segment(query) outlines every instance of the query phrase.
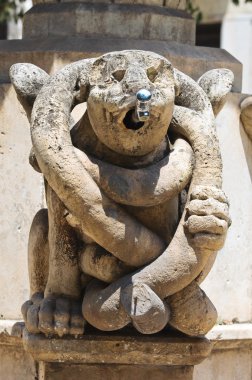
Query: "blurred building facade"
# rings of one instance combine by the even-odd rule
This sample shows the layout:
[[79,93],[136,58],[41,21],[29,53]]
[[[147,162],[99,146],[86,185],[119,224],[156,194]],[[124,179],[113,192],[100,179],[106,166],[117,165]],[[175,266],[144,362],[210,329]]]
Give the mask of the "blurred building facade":
[[239,6],[234,5],[232,0],[193,0],[194,7],[199,7],[203,16],[201,24],[197,27],[197,37],[196,44],[204,46],[220,47],[226,50],[236,58],[243,64],[243,85],[242,89],[243,93],[252,94],[252,3],[245,3],[245,0],[240,0]]

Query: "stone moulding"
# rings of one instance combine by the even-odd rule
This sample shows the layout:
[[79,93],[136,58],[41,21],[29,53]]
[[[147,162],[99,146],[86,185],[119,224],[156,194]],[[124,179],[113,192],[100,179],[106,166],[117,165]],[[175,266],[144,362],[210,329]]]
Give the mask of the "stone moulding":
[[23,338],[23,342],[25,350],[31,353],[36,361],[50,362],[87,363],[95,363],[141,365],[147,364],[156,366],[183,365],[193,366],[201,363],[210,353],[213,345],[205,338],[171,337],[173,336],[156,336],[149,337],[117,335],[113,336],[95,334],[89,335],[85,335],[84,339],[47,339],[41,335],[33,335],[24,330]]
[[[224,355],[232,350],[238,354],[241,350],[252,350],[252,326],[248,323],[215,326],[207,336],[211,344],[205,339],[199,339],[191,338],[172,333],[163,332],[154,336],[142,336],[133,332],[119,332],[111,334],[106,334],[95,331],[89,331],[80,339],[63,338],[59,339],[55,338],[48,340],[41,334],[32,335],[23,330],[24,322],[6,321],[0,321],[0,346],[6,353],[13,350],[24,356],[24,347],[36,363],[35,371],[40,378],[57,373],[57,378],[62,380],[63,375],[74,378],[81,373],[88,375],[90,379],[95,378],[95,372],[98,379],[104,377],[107,372],[113,380],[120,378],[133,379],[138,378],[143,379],[147,376],[151,379],[178,379],[192,379],[192,363],[198,364],[208,356],[212,347],[213,358],[209,359],[208,363],[212,363],[217,355]],[[179,365],[184,361],[185,365]],[[156,361],[161,364],[155,365]],[[15,364],[17,370],[18,363]],[[44,359],[47,361],[39,361]]]
[[[242,324],[219,325],[215,325],[212,330],[208,333],[206,337],[212,344],[212,352],[216,351],[235,350],[247,350],[245,349],[252,350],[252,323],[240,323]],[[23,332],[25,327],[23,321],[7,320],[0,320],[0,345],[8,347],[9,346],[14,346],[23,347]],[[26,342],[30,336],[32,340],[32,335],[27,332],[26,335]],[[27,342],[27,348],[30,343]],[[40,339],[44,336],[40,335]],[[93,336],[90,333],[89,336]]]
[[245,130],[249,138],[252,140],[252,96],[248,96],[250,97],[247,97],[242,101],[240,106],[241,108],[241,120]]
[[[217,252],[223,245],[230,222],[227,197],[222,190],[222,167],[219,147],[215,129],[215,117],[223,106],[233,83],[233,73],[226,69],[216,69],[206,73],[196,82],[173,67],[167,59],[151,52],[130,50],[105,54],[101,57],[79,61],[69,65],[51,77],[42,70],[32,64],[15,64],[9,72],[18,97],[30,120],[33,150],[29,159],[35,170],[42,172],[45,178],[48,209],[38,212],[31,227],[29,246],[29,263],[31,298],[22,308],[27,329],[32,333],[79,336],[83,333],[84,319],[99,330],[108,331],[118,330],[132,323],[136,330],[144,334],[151,334],[161,331],[168,323],[177,330],[192,336],[203,336],[213,327],[217,315],[214,306],[199,286],[212,267]],[[150,91],[151,100],[148,104],[148,118],[143,122],[136,117],[136,94],[143,89]],[[75,105],[87,101],[87,111],[70,132],[71,118],[70,114]],[[182,190],[187,194],[185,204],[178,199]],[[114,278],[111,265],[118,269]],[[82,314],[80,308],[83,297]]]

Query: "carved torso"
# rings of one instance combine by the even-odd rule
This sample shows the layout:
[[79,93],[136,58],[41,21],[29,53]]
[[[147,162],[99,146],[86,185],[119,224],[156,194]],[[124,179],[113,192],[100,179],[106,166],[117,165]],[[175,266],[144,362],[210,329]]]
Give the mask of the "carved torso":
[[[167,135],[155,151],[142,157],[127,156],[116,153],[100,142],[94,132],[90,123],[87,112],[86,112],[80,121],[71,131],[71,137],[74,146],[92,157],[92,156],[116,166],[132,169],[136,169],[146,167],[160,161],[162,159],[169,156],[172,146],[169,142]],[[155,232],[169,244],[173,236],[177,226],[179,209],[178,195],[175,195],[172,199],[153,206],[144,207],[125,205],[126,210],[135,217],[144,225]],[[117,176],[113,179],[117,183],[117,187],[121,186],[121,192],[127,192],[129,187],[123,182],[120,184]]]

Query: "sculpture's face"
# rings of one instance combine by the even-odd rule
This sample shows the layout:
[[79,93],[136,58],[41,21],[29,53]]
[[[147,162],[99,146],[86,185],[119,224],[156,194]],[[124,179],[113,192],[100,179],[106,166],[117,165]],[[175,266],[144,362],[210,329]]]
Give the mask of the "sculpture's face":
[[[175,82],[173,74],[173,69],[169,61],[162,57],[152,53],[136,51],[128,51],[115,53],[107,54],[98,59],[93,63],[89,77],[90,87],[90,93],[87,103],[87,107],[90,121],[95,132],[101,142],[111,149],[121,154],[135,156],[139,156],[147,154],[154,150],[158,146],[165,136],[172,117],[175,97]],[[138,91],[143,89],[148,90],[151,94],[151,98],[147,105],[147,120],[143,121],[137,118],[135,111],[137,103],[136,95]]]

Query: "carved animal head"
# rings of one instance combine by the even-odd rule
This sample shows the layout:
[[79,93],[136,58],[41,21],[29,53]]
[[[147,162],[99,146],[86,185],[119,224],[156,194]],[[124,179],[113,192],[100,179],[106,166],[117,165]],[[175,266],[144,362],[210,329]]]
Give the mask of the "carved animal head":
[[[111,149],[121,154],[141,156],[153,151],[160,143],[166,134],[173,112],[176,84],[172,65],[168,60],[154,53],[141,51],[123,51],[106,54],[96,59],[80,61],[83,67],[79,70],[77,80],[73,79],[73,83],[76,101],[87,101],[87,108],[91,124],[99,140]],[[36,66],[29,64],[19,64],[11,66],[10,75],[13,83],[24,107],[31,106],[43,84],[50,80],[49,76]],[[142,89],[150,91],[151,97],[148,107],[148,120],[143,121],[137,120],[134,116],[137,99],[137,92]],[[31,114],[31,109],[27,112]],[[30,96],[27,91],[31,92]]]
[[[87,108],[90,120],[93,128],[100,141],[113,150],[122,154],[140,156],[144,155],[154,150],[160,143],[165,136],[172,117],[175,97],[175,82],[173,69],[171,63],[166,59],[156,54],[142,51],[124,51],[104,55],[94,61],[90,69],[89,80],[90,89],[87,101]],[[144,121],[138,120],[135,116],[135,111],[138,91],[143,89],[148,90],[151,95],[150,103],[148,106],[148,118]]]

